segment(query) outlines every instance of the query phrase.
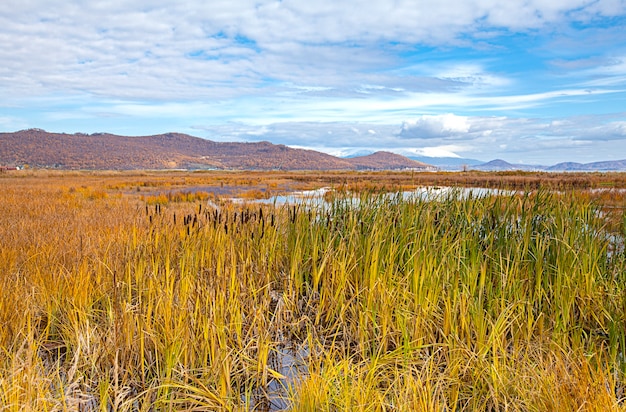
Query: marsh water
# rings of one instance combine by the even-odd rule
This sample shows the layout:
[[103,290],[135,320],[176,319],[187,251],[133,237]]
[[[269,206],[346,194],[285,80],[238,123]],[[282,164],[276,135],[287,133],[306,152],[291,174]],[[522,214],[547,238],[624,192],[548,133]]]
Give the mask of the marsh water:
[[[463,198],[474,197],[481,197],[489,195],[507,195],[515,193],[507,190],[474,187],[468,188],[446,187],[435,186],[433,187],[420,187],[416,189],[387,194],[387,196],[392,197],[400,194],[403,200],[417,199],[424,200],[434,200],[453,195]],[[267,199],[261,199],[253,201],[257,203],[280,205],[287,204],[310,203],[314,205],[320,205],[327,203],[326,196],[334,190],[328,187],[318,189],[302,191],[295,191],[290,193],[272,196]],[[237,202],[242,202],[242,200],[236,199],[230,199]],[[358,201],[358,196],[354,196],[355,201]]]

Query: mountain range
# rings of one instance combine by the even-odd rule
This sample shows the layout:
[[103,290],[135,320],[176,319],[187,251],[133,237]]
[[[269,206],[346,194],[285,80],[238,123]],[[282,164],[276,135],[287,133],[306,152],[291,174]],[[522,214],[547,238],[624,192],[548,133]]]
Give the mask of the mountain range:
[[587,163],[565,162],[559,163],[551,166],[539,165],[511,164],[501,159],[496,159],[489,162],[481,164],[468,166],[467,168],[471,170],[496,171],[512,171],[516,170],[529,171],[573,172],[614,171],[626,171],[626,159],[613,161],[603,161]]
[[[564,162],[553,165],[527,164],[514,164],[501,159],[495,159],[487,162],[471,158],[453,157],[432,157],[417,155],[407,151],[399,151],[407,157],[433,166],[439,170],[450,171],[476,170],[481,171],[537,171],[560,172],[581,172],[626,171],[626,159],[611,161],[602,161],[587,163]],[[356,153],[361,156],[373,152],[369,151],[363,150]]]
[[29,129],[8,133],[0,133],[0,167],[29,165],[38,168],[103,170],[164,169],[277,170],[469,170],[496,171],[626,171],[626,160],[585,163],[565,162],[550,166],[538,165],[512,164],[500,159],[484,162],[474,159],[448,157],[444,158],[417,156],[412,155],[406,156],[384,151],[359,153],[350,157],[338,157],[317,151],[296,148],[264,142],[218,142],[179,133],[170,133],[148,136],[122,136],[106,133],[83,134],[50,133],[40,129]]
[[97,170],[108,169],[128,170],[137,169],[215,169],[238,170],[421,170],[433,169],[430,165],[391,152],[380,152],[346,159],[311,150],[298,149],[266,142],[243,143],[239,142],[217,142],[179,133],[132,137],[105,133],[83,134],[50,133],[40,129],[29,129],[11,133],[0,133],[0,165],[11,166],[27,165],[38,168],[81,169]]

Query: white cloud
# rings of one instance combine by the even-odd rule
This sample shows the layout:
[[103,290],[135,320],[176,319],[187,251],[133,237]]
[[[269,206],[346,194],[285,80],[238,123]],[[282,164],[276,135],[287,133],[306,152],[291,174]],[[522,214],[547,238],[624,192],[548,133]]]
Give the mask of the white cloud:
[[453,114],[445,114],[443,115],[424,115],[412,120],[404,121],[400,134],[401,137],[415,137],[424,139],[444,137],[449,137],[461,135],[470,131],[470,125],[466,117],[462,116],[457,116]]
[[28,127],[26,123],[24,123],[21,119],[9,116],[0,116],[0,126],[3,130],[12,131],[23,129]]
[[621,56],[619,57],[605,58],[600,61],[602,62],[595,65],[590,65],[583,69],[575,73],[579,76],[583,76],[589,79],[579,84],[583,87],[617,87],[626,88],[626,56]]
[[[563,118],[548,120],[544,119],[472,116],[458,116],[449,114],[441,116],[424,116],[397,124],[371,124],[340,122],[277,123],[260,127],[242,124],[206,128],[210,138],[217,137],[221,140],[247,140],[256,141],[267,140],[277,143],[314,149],[337,155],[343,155],[365,151],[388,150],[404,154],[438,157],[465,157],[489,160],[496,158],[513,159],[509,156],[515,155],[515,162],[523,152],[528,155],[527,164],[550,164],[566,160],[591,161],[595,158],[615,158],[626,152],[626,122],[619,120],[619,115],[614,119],[592,116]],[[428,130],[432,135],[425,136],[417,131]],[[606,122],[601,127],[598,122]]]
[[[225,93],[245,94],[270,78],[298,83],[305,79],[305,87],[329,87],[351,78],[350,73],[360,73],[373,63],[392,63],[383,46],[385,42],[444,44],[457,43],[459,35],[477,32],[479,26],[493,26],[519,30],[560,23],[570,11],[576,11],[580,19],[601,15],[611,15],[624,10],[624,2],[552,1],[514,1],[500,2],[489,0],[406,1],[322,0],[317,2],[264,0],[159,2],[142,1],[129,3],[118,1],[91,3],[72,1],[9,1],[0,19],[0,41],[9,47],[0,49],[0,87],[18,94],[63,90],[84,91],[97,95],[126,98],[145,98],[216,97]],[[508,81],[471,64],[452,67],[450,71],[434,77],[486,85],[500,85]],[[348,76],[337,76],[339,66]]]
[[460,156],[454,152],[465,149],[461,146],[449,145],[442,145],[444,146],[425,147],[412,150],[416,155],[430,157],[447,157],[460,158]]
[[451,63],[439,63],[421,64],[410,68],[410,70],[426,74],[431,77],[446,80],[454,81],[457,85],[461,85],[480,89],[501,87],[509,85],[512,83],[511,79],[491,73],[485,67],[486,63],[476,62],[464,62],[462,63],[455,62]]
[[[323,147],[327,150],[387,148],[430,150],[435,153],[490,156],[500,150],[523,151],[547,145],[576,148],[594,141],[610,141],[619,146],[624,138],[623,117],[577,119],[571,113],[612,113],[622,102],[626,87],[623,27],[585,27],[604,18],[626,14],[625,0],[444,0],[437,2],[426,0],[317,0],[226,0],[173,2],[160,0],[82,2],[78,1],[6,0],[0,22],[0,105],[3,111],[0,125],[71,129],[133,128],[128,134],[165,127],[204,130],[209,137],[222,140],[270,140],[277,143]],[[505,60],[520,51],[539,58],[530,69]],[[547,78],[544,66],[556,73]],[[521,42],[517,34],[530,35]]]

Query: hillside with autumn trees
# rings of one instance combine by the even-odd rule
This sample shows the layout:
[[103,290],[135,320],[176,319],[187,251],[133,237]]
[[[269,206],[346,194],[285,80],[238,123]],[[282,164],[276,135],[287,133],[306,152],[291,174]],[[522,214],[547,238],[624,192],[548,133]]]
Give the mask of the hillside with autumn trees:
[[31,129],[10,133],[0,133],[0,165],[27,165],[38,168],[106,170],[162,169],[291,170],[349,170],[364,169],[381,170],[404,169],[426,169],[429,165],[390,153],[379,153],[367,156],[344,159],[311,150],[298,149],[266,142],[243,143],[239,142],[217,142],[179,133],[170,133],[158,135],[129,137],[105,133],[81,134],[50,133],[40,129]]

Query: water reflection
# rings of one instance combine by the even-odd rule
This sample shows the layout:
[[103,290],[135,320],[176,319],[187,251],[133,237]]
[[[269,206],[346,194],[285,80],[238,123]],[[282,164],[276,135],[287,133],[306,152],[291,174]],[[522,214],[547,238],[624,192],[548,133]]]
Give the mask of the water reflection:
[[[412,190],[404,191],[397,193],[389,193],[385,196],[393,197],[401,195],[403,200],[442,200],[449,196],[453,196],[461,199],[474,197],[475,198],[494,195],[510,195],[516,192],[499,189],[473,187],[469,188],[447,187],[435,186],[437,187],[422,187]],[[253,203],[271,204],[280,206],[286,204],[302,204],[323,205],[328,203],[328,199],[332,199],[334,189],[327,187],[323,187],[315,190],[297,191],[286,194],[278,195],[264,199],[254,200]],[[241,199],[232,199],[233,202],[245,202]],[[358,194],[354,194],[353,199],[358,202]]]

